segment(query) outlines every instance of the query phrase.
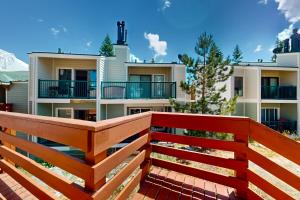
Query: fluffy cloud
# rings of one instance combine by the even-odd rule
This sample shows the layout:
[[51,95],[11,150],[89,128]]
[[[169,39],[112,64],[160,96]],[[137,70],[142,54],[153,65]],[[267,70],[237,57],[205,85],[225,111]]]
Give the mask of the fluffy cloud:
[[87,43],[86,41],[86,46],[89,47],[91,46],[92,42],[93,41],[88,41]]
[[167,43],[166,41],[162,41],[159,39],[159,35],[157,34],[148,33],[144,33],[144,37],[149,41],[149,48],[153,50],[154,52],[154,58],[156,58],[158,56],[163,56],[167,55],[167,51],[166,53],[167,47]]
[[163,0],[163,3],[162,10],[164,10],[170,7],[171,5],[171,1],[169,0]]
[[268,0],[259,0],[258,3],[260,4],[264,4],[265,6],[268,2]]
[[51,28],[50,29],[51,33],[55,36],[59,34],[60,32],[60,30],[53,27]]
[[56,36],[60,33],[63,32],[65,33],[69,30],[64,26],[61,25],[57,27],[51,27],[50,30],[53,35]]
[[256,50],[255,48],[254,52],[258,52],[262,51],[262,45],[257,45]]
[[138,58],[138,57],[131,53],[130,56],[130,62],[138,62],[138,63],[142,62],[142,60]]
[[279,33],[278,32],[277,38],[281,41],[285,40],[286,39],[290,38],[290,36],[291,36],[293,32],[294,26],[292,23],[290,26]]
[[283,13],[285,17],[289,22],[293,24],[300,21],[300,1],[298,0],[276,0],[274,1],[278,3],[278,7],[277,9]]

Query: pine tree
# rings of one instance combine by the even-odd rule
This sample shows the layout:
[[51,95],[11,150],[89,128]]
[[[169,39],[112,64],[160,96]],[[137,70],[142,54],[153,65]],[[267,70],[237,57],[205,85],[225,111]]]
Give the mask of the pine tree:
[[284,42],[279,40],[277,37],[275,44],[275,48],[273,50],[273,54],[272,59],[271,57],[272,62],[276,62],[277,57],[276,54],[283,52],[284,44]]
[[[214,42],[212,35],[208,35],[204,32],[198,39],[195,48],[195,52],[199,58],[195,59],[185,54],[177,56],[185,66],[186,64],[187,78],[186,82],[181,82],[180,86],[184,92],[191,95],[195,94],[196,98],[195,102],[178,102],[174,99],[170,99],[170,102],[176,112],[211,114],[230,114],[227,112],[232,112],[236,103],[236,97],[229,100],[221,96],[226,90],[226,86],[225,81],[233,74],[233,68],[229,66],[230,62],[229,58],[224,59],[223,54]],[[188,131],[184,134],[195,136],[209,136],[210,133],[201,131]]]
[[114,56],[113,50],[113,46],[110,38],[108,34],[107,34],[103,41],[99,51],[99,54],[102,56],[111,57],[109,56]]
[[234,49],[233,53],[232,57],[233,55],[233,64],[234,64],[238,65],[241,61],[243,59],[242,52],[238,45],[236,45]]

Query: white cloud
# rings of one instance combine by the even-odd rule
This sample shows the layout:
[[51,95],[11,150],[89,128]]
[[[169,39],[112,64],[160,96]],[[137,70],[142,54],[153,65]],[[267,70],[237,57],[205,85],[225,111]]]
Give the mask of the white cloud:
[[264,4],[265,6],[268,2],[268,0],[259,0],[258,3],[260,4]]
[[170,8],[171,4],[171,0],[163,0],[163,3],[162,10],[164,10],[168,8]]
[[159,35],[157,34],[148,33],[144,33],[144,37],[149,41],[149,48],[153,50],[155,54],[154,53],[154,58],[156,58],[158,56],[163,56],[167,55],[167,51],[166,53],[167,47],[167,43],[168,42],[159,40]]
[[258,52],[262,51],[262,45],[257,45],[256,50],[255,48],[254,52]]
[[62,26],[61,27],[61,28],[63,32],[67,32],[68,30],[66,27]]
[[142,60],[133,54],[131,52],[130,57],[130,62],[137,62],[139,63],[144,62]]
[[88,41],[87,43],[86,41],[86,46],[89,47],[91,46],[92,42],[93,41]]
[[291,36],[293,32],[294,26],[293,24],[290,24],[288,28],[285,29],[279,33],[278,32],[277,38],[281,41],[285,40],[286,39],[290,38],[290,36]]
[[38,21],[37,22],[41,23],[45,21],[44,20],[40,18],[36,20]]
[[278,7],[277,9],[283,13],[285,17],[289,22],[293,24],[300,21],[300,1],[298,0],[276,0],[274,1],[278,3]]
[[60,30],[53,27],[49,29],[51,30],[51,31],[54,36],[58,35],[60,32]]
[[55,27],[50,28],[51,33],[55,36],[56,36],[61,33],[64,32],[64,33],[68,32],[68,30],[65,26],[59,25],[61,26]]

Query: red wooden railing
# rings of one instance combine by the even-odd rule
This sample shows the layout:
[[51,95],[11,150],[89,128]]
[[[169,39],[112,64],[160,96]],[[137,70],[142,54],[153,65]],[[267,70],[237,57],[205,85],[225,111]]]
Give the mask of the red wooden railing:
[[[2,129],[0,136],[2,143],[0,147],[0,154],[3,158],[0,162],[0,167],[40,199],[56,199],[54,195],[14,167],[21,167],[70,199],[108,199],[118,187],[129,177],[133,177],[115,197],[117,199],[126,199],[141,181],[149,171],[151,165],[187,174],[220,184],[235,188],[240,199],[263,199],[249,187],[249,183],[253,184],[269,195],[277,199],[292,199],[294,198],[281,189],[276,187],[250,169],[248,165],[249,161],[253,162],[294,188],[300,191],[300,177],[260,154],[249,147],[249,139],[256,141],[300,166],[300,144],[248,118],[170,113],[159,113],[151,112],[107,120],[98,123],[76,120],[45,117],[14,113],[0,112],[0,125]],[[214,132],[230,133],[234,134],[234,139],[230,141],[191,137],[150,131],[152,126],[194,130],[203,130]],[[70,156],[51,148],[15,136],[15,131],[20,131],[33,136],[39,137],[80,149],[85,153],[85,159],[81,160]],[[83,179],[85,186],[80,186],[54,173],[39,164],[15,151],[15,146],[73,174]],[[208,171],[176,162],[156,158],[151,156],[152,152],[187,160],[229,169],[236,171],[234,175],[222,174]],[[233,152],[234,158],[223,158],[165,146],[150,141],[161,141]],[[108,156],[106,152],[110,147],[139,132],[140,137],[120,150]],[[130,161],[114,176],[106,182],[106,175],[130,156]],[[131,176],[134,172],[135,176]]]

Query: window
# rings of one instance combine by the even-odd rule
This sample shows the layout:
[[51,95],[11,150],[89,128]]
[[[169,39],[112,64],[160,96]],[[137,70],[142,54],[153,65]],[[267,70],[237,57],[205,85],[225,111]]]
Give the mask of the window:
[[56,115],[57,117],[66,118],[73,118],[73,112],[72,108],[57,108]]
[[279,108],[262,108],[261,111],[262,111],[261,114],[261,122],[275,122],[279,120]]
[[234,77],[234,95],[241,96],[243,96],[243,77]]

